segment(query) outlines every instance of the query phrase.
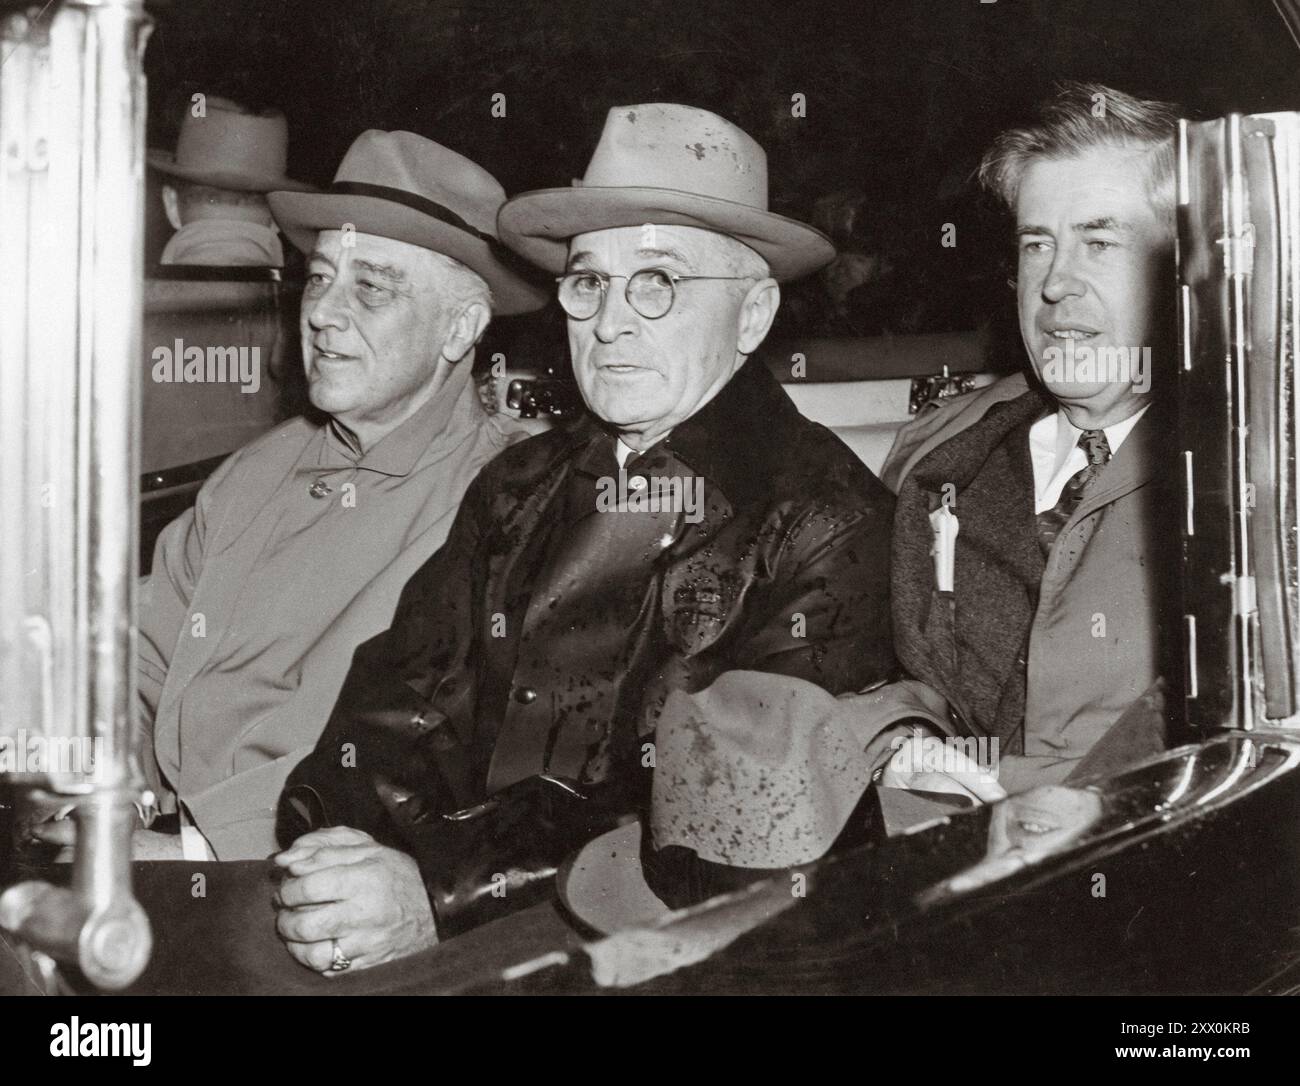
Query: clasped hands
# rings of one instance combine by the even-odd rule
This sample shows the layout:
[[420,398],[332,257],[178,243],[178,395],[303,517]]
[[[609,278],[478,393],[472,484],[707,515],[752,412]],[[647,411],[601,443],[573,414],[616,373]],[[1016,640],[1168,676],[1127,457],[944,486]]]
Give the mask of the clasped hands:
[[[277,931],[291,956],[306,967],[330,975],[341,971],[336,962],[348,962],[347,968],[365,968],[436,945],[438,940],[432,909],[417,865],[409,855],[380,845],[369,834],[347,827],[335,827],[307,833],[272,859],[285,872],[274,898]],[[28,835],[41,843],[62,846],[56,862],[71,860],[77,824],[49,805],[25,826]],[[133,860],[183,860],[180,835],[155,832],[141,827],[132,836]]]
[[380,845],[368,833],[347,827],[332,827],[305,834],[272,859],[285,873],[273,900],[277,911],[276,928],[288,951],[301,965],[329,976],[350,968],[366,968],[437,945],[435,919],[418,866],[408,854]]

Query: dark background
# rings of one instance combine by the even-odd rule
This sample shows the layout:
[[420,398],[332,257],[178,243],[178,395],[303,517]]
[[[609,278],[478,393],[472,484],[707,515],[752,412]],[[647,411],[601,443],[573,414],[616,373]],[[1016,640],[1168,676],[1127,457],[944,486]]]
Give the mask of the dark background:
[[[147,49],[150,146],[170,148],[189,94],[200,91],[282,108],[290,118],[292,175],[326,185],[350,141],[365,128],[410,129],[465,153],[497,176],[509,193],[561,184],[581,175],[610,106],[666,99],[706,107],[740,124],[768,150],[772,209],[817,223],[847,255],[827,272],[787,289],[777,332],[865,335],[973,328],[1006,305],[1009,235],[999,213],[969,181],[982,150],[999,129],[1027,119],[1031,106],[1061,78],[1092,79],[1143,96],[1178,101],[1190,115],[1209,117],[1232,111],[1300,110],[1300,54],[1270,0],[807,0],[803,2],[688,0],[159,0],[146,6],[157,22]],[[150,256],[161,250],[167,231],[151,187]],[[791,95],[806,95],[807,117],[792,117]],[[956,248],[939,244],[945,222],[957,227]],[[506,117],[491,117],[492,95],[506,95]]]

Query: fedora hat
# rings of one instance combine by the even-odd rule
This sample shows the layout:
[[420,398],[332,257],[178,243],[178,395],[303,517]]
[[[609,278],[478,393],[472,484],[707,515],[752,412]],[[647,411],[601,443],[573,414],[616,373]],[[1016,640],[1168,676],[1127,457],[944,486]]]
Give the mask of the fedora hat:
[[564,269],[568,238],[591,231],[647,224],[690,226],[720,232],[746,244],[765,258],[777,280],[790,280],[814,272],[836,256],[832,241],[814,227],[769,211],[766,153],[746,132],[711,112],[678,104],[656,103],[611,108],[585,176],[568,187],[528,191],[506,202],[497,221],[505,243],[538,266],[557,273]]
[[295,246],[309,254],[319,230],[338,229],[349,223],[357,232],[381,236],[426,248],[457,260],[481,276],[493,291],[495,312],[506,315],[539,309],[550,296],[526,281],[503,262],[496,230],[496,217],[506,195],[492,175],[463,156],[431,140],[409,132],[368,130],[356,139],[346,153],[329,190],[317,193],[273,192],[268,198],[276,222]]
[[[902,680],[859,694],[834,696],[809,681],[771,673],[740,670],[723,673],[711,686],[692,694],[674,690],[664,705],[655,733],[655,761],[648,822],[653,847],[683,846],[707,862],[755,871],[755,881],[775,870],[797,868],[822,858],[836,841],[871,781],[873,770],[892,749],[888,729],[904,720],[924,719],[941,731],[949,730],[944,699],[918,681]],[[631,821],[593,840],[567,860],[557,872],[557,895],[568,910],[588,926],[605,934],[658,924],[674,914],[654,893],[641,865],[643,824]]]
[[149,165],[164,174],[185,181],[238,191],[267,192],[274,190],[314,191],[314,186],[288,178],[285,174],[287,158],[288,130],[285,114],[277,110],[255,113],[246,112],[236,103],[225,98],[207,97],[202,117],[187,111],[182,124],[175,152],[150,150],[147,156]]

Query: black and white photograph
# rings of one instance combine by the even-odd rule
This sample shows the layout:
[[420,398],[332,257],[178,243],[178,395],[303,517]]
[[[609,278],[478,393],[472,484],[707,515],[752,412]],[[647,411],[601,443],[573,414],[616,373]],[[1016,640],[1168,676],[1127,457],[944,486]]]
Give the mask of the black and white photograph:
[[198,1019],[277,1036],[275,1018],[335,1006],[366,1023],[387,1003],[309,997],[870,997],[925,1049],[925,1020],[1005,1033],[1009,1022],[1070,1019],[1056,1058],[1079,1066],[1244,1064],[1289,1048],[1273,998],[1300,991],[1300,0],[5,0],[0,3],[0,996],[35,1025],[0,1058],[165,1068]]

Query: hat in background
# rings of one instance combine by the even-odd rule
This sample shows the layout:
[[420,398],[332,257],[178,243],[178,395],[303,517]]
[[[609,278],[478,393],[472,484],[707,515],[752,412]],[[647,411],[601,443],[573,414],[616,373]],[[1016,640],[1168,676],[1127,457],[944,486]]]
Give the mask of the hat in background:
[[315,191],[315,187],[286,177],[288,137],[287,121],[283,113],[277,110],[254,113],[246,111],[229,99],[212,96],[206,98],[203,114],[197,117],[188,109],[183,120],[175,151],[149,150],[147,157],[148,164],[165,175],[184,181],[237,191],[268,192],[275,190]]

